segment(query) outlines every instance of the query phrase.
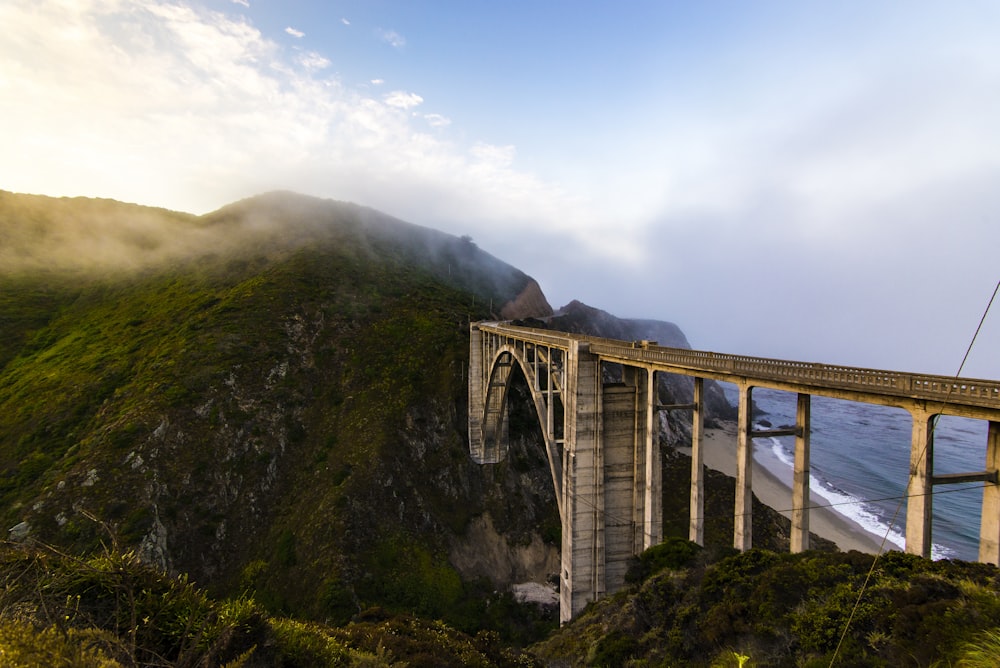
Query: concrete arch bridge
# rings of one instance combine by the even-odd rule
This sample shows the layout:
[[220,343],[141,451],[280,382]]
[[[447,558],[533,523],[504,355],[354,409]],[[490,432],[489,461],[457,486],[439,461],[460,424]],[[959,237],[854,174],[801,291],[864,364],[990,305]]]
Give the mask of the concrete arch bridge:
[[[496,322],[481,322],[470,325],[469,436],[472,459],[483,464],[502,462],[507,452],[507,397],[514,365],[519,366],[526,379],[540,423],[562,523],[560,590],[561,621],[568,621],[588,603],[622,588],[629,558],[662,541],[661,475],[659,447],[655,429],[658,410],[692,410],[692,460],[689,538],[703,543],[703,380],[729,381],[739,389],[734,546],[742,551],[751,548],[752,437],[795,435],[795,452],[791,546],[793,552],[809,548],[809,459],[810,397],[815,395],[902,408],[913,415],[905,538],[906,552],[930,556],[932,487],[976,480],[984,483],[979,560],[1000,565],[1000,382],[915,374],[713,353],[514,326]],[[933,418],[941,413],[989,421],[984,470],[960,474],[933,475]],[[754,431],[751,423],[752,389],[769,388],[798,394],[796,426],[789,429]],[[694,377],[694,392],[690,404],[657,405],[656,372]],[[604,385],[600,368],[605,362],[622,365],[624,383]]]

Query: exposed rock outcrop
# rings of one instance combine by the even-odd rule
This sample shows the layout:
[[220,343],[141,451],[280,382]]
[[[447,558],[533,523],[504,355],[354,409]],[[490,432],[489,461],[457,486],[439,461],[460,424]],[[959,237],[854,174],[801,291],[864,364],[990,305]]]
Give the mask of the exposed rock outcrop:
[[547,544],[535,533],[526,544],[511,543],[508,537],[498,532],[489,513],[474,519],[462,537],[454,543],[449,555],[449,560],[463,576],[468,578],[487,577],[496,587],[506,587],[514,583],[525,582],[544,583],[552,574],[558,574],[560,566],[560,556],[558,546]]
[[552,315],[553,311],[536,281],[532,278],[516,298],[506,303],[501,309],[500,316],[506,320],[533,318],[544,318]]

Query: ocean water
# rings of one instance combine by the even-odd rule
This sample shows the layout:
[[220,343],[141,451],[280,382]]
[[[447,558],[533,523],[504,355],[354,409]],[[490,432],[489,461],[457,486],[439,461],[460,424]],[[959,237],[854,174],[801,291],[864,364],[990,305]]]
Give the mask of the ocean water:
[[[906,506],[905,492],[908,479],[912,419],[909,413],[900,409],[813,396],[811,401],[810,488],[812,505],[828,505],[886,540],[884,549],[902,549],[904,545]],[[932,556],[936,559],[947,558],[975,561],[978,555],[978,541],[983,483],[954,484],[933,487]],[[988,424],[984,421],[943,415],[936,425],[934,435],[934,472],[938,474],[980,471],[984,469]],[[766,437],[754,439],[756,460],[791,485],[795,437]],[[766,414],[754,419],[768,421],[775,428],[795,424],[796,394],[757,388],[753,390],[753,400]],[[720,383],[735,406],[739,393],[734,385]]]

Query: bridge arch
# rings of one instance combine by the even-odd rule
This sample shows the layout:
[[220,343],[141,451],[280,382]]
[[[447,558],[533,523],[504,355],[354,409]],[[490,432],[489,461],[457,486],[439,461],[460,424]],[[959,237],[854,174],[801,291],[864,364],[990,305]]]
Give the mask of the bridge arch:
[[590,602],[622,588],[630,558],[659,541],[662,533],[658,442],[653,437],[653,370],[646,368],[630,375],[629,380],[608,388],[603,384],[601,358],[591,352],[587,341],[567,340],[559,336],[526,339],[499,335],[477,324],[470,327],[469,438],[471,458],[480,463],[497,463],[508,455],[506,418],[513,370],[520,368],[528,385],[545,442],[562,527],[559,586],[561,621],[567,622]]
[[[508,454],[509,444],[507,437],[507,407],[515,363],[521,371],[528,387],[543,440],[560,516],[563,517],[562,488],[562,460],[555,419],[556,401],[561,401],[561,393],[554,364],[550,363],[539,366],[539,351],[532,351],[530,363],[528,350],[512,345],[504,344],[495,350],[489,363],[482,428],[483,463],[498,463],[504,460]],[[541,381],[544,376],[544,387]]]

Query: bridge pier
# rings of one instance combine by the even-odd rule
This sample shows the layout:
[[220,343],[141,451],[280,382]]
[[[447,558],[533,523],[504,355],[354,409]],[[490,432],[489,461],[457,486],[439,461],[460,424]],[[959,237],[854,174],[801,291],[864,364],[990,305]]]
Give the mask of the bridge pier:
[[704,379],[700,377],[694,377],[694,387],[692,421],[691,474],[689,513],[689,540],[704,547],[704,481],[705,473],[703,448],[704,418],[703,403]]
[[484,463],[484,443],[482,427],[485,408],[485,398],[486,394],[484,386],[489,374],[485,370],[483,355],[483,334],[477,327],[470,327],[470,357],[468,379],[468,394],[469,400],[468,413],[470,457],[477,463]]
[[737,461],[734,520],[734,548],[744,552],[752,547],[752,442],[750,436],[752,417],[752,388],[744,378],[738,382],[739,397],[738,402]]
[[602,392],[602,406],[603,436],[601,443],[604,461],[603,472],[603,520],[605,543],[604,565],[606,593],[613,593],[624,586],[626,572],[631,558],[643,550],[643,517],[639,495],[644,466],[637,456],[636,424],[641,416],[638,388],[633,385],[604,385]]
[[800,392],[797,397],[796,424],[796,435],[794,461],[791,529],[790,544],[791,552],[798,553],[809,549],[810,487],[810,431],[811,395]]
[[599,358],[588,353],[586,343],[572,340],[566,354],[564,395],[565,443],[563,458],[563,487],[561,491],[563,514],[560,586],[560,621],[567,622],[587,605],[605,592],[604,554],[603,463],[599,440],[600,426],[601,379]]
[[985,459],[985,470],[979,472],[946,474],[935,476],[933,461],[934,446],[933,441],[934,421],[940,415],[923,408],[911,408],[913,419],[909,481],[907,489],[907,509],[905,539],[905,552],[930,558],[932,546],[933,489],[934,485],[974,482],[984,482],[981,515],[978,561],[1000,565],[1000,422],[989,420]]
[[[1000,565],[1000,483],[995,478],[991,481],[987,481],[984,486],[981,517],[980,540],[978,560],[982,562]],[[985,471],[1000,471],[1000,422],[994,421],[989,421],[985,465]]]
[[905,552],[928,558],[931,554],[932,487],[933,483],[933,432],[931,422],[935,416],[924,408],[914,406],[911,410],[913,423],[912,427],[909,478],[907,489],[907,506],[905,536]]
[[662,467],[656,418],[656,400],[657,394],[654,369],[648,367],[645,371],[645,382],[639,393],[638,407],[644,415],[644,428],[638,431],[642,434],[645,469],[642,479],[636,482],[643,496],[643,521],[642,525],[643,535],[642,550],[647,549],[662,542]]
[[734,514],[734,547],[744,552],[752,547],[752,492],[753,438],[760,436],[781,436],[796,435],[793,473],[790,548],[793,553],[809,550],[810,458],[810,429],[811,395],[804,393],[797,393],[796,428],[756,431],[752,429],[752,387],[744,378],[736,383],[739,389],[738,412],[736,494]]

